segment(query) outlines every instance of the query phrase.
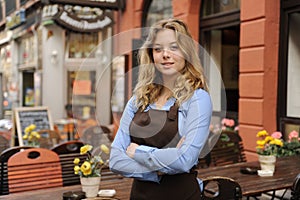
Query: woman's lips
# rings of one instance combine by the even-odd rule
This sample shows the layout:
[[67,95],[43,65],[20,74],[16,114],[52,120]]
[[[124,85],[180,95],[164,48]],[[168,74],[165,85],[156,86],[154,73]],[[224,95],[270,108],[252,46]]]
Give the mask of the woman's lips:
[[162,65],[167,67],[173,65],[175,63],[171,62],[164,62],[166,63],[162,63]]

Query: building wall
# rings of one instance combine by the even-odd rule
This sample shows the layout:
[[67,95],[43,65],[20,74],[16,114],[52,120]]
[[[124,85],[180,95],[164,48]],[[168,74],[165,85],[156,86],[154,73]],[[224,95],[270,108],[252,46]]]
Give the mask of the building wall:
[[[42,27],[43,39],[42,43],[43,51],[43,59],[42,63],[43,69],[42,83],[43,87],[42,96],[42,104],[47,106],[51,112],[52,118],[55,120],[62,118],[65,114],[64,108],[66,96],[66,89],[67,85],[65,75],[66,77],[64,66],[64,48],[65,44],[64,31],[61,27],[55,25],[51,25],[53,26]],[[54,51],[58,52],[57,53],[57,57],[54,61],[51,57]],[[49,32],[52,32],[51,36],[49,36]]]
[[[240,34],[240,59],[239,68],[240,72],[239,79],[239,132],[242,137],[248,160],[256,160],[257,156],[255,152],[256,142],[256,134],[260,129],[265,129],[271,132],[276,130],[277,85],[278,65],[279,28],[280,0],[241,0],[240,17],[241,15]],[[194,39],[199,42],[199,20],[201,1],[195,0],[172,0],[173,12],[175,17],[181,19],[187,23]],[[143,0],[126,1],[126,10],[118,15],[115,31],[120,32],[139,27],[141,26],[143,5]],[[130,40],[134,38],[139,38],[139,35],[133,35],[128,39],[127,43],[122,43],[122,48],[127,48],[131,45]],[[133,22],[131,23],[123,23],[125,22]],[[131,61],[131,54],[129,60]]]
[[240,50],[240,59],[239,68],[240,66],[239,92],[240,96],[239,103],[239,132],[243,139],[246,151],[248,160],[254,160],[257,156],[255,152],[256,142],[256,135],[257,131],[264,129],[270,132],[276,131],[277,87],[278,63],[279,30],[280,0],[241,0],[241,19]]

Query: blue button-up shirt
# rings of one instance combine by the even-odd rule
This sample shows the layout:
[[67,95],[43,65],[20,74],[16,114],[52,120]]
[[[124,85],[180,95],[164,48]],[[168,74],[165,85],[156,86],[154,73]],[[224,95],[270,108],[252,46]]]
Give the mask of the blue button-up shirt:
[[[211,99],[208,93],[202,89],[196,89],[191,98],[186,101],[179,107],[178,114],[178,129],[180,137],[185,137],[183,144],[178,148],[168,148],[162,149],[141,145],[136,149],[134,157],[130,158],[126,153],[127,148],[131,142],[129,128],[131,122],[138,108],[136,106],[134,96],[128,101],[120,121],[120,125],[115,138],[112,144],[111,149],[109,165],[112,171],[121,174],[126,177],[133,177],[141,180],[159,182],[160,178],[157,171],[168,174],[174,174],[188,172],[193,166],[197,164],[199,155],[204,146],[209,134],[209,128],[212,112],[212,106]],[[161,109],[165,110],[169,110],[171,106],[175,103],[176,98],[170,98]],[[157,109],[155,104],[150,104],[147,109]]]

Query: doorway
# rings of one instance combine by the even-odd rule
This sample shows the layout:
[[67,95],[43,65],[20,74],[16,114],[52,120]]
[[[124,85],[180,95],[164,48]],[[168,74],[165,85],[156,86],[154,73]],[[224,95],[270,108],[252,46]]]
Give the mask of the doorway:
[[34,72],[32,71],[24,71],[22,74],[23,79],[22,90],[22,106],[26,107],[30,107],[35,105],[34,86]]

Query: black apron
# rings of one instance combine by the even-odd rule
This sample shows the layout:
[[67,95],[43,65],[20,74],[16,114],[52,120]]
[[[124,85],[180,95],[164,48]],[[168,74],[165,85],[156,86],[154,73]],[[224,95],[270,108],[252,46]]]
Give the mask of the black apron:
[[[170,108],[170,111],[158,110],[151,109],[146,112],[139,110],[135,115],[130,125],[131,141],[140,145],[145,145],[159,148],[176,147],[176,146],[180,139],[178,132],[178,107],[176,103]],[[168,199],[177,200],[199,200],[201,195],[199,185],[197,179],[197,172],[191,169],[191,172],[172,175],[162,175],[160,183],[145,181],[134,179],[132,186],[130,199],[133,200],[170,200]]]

